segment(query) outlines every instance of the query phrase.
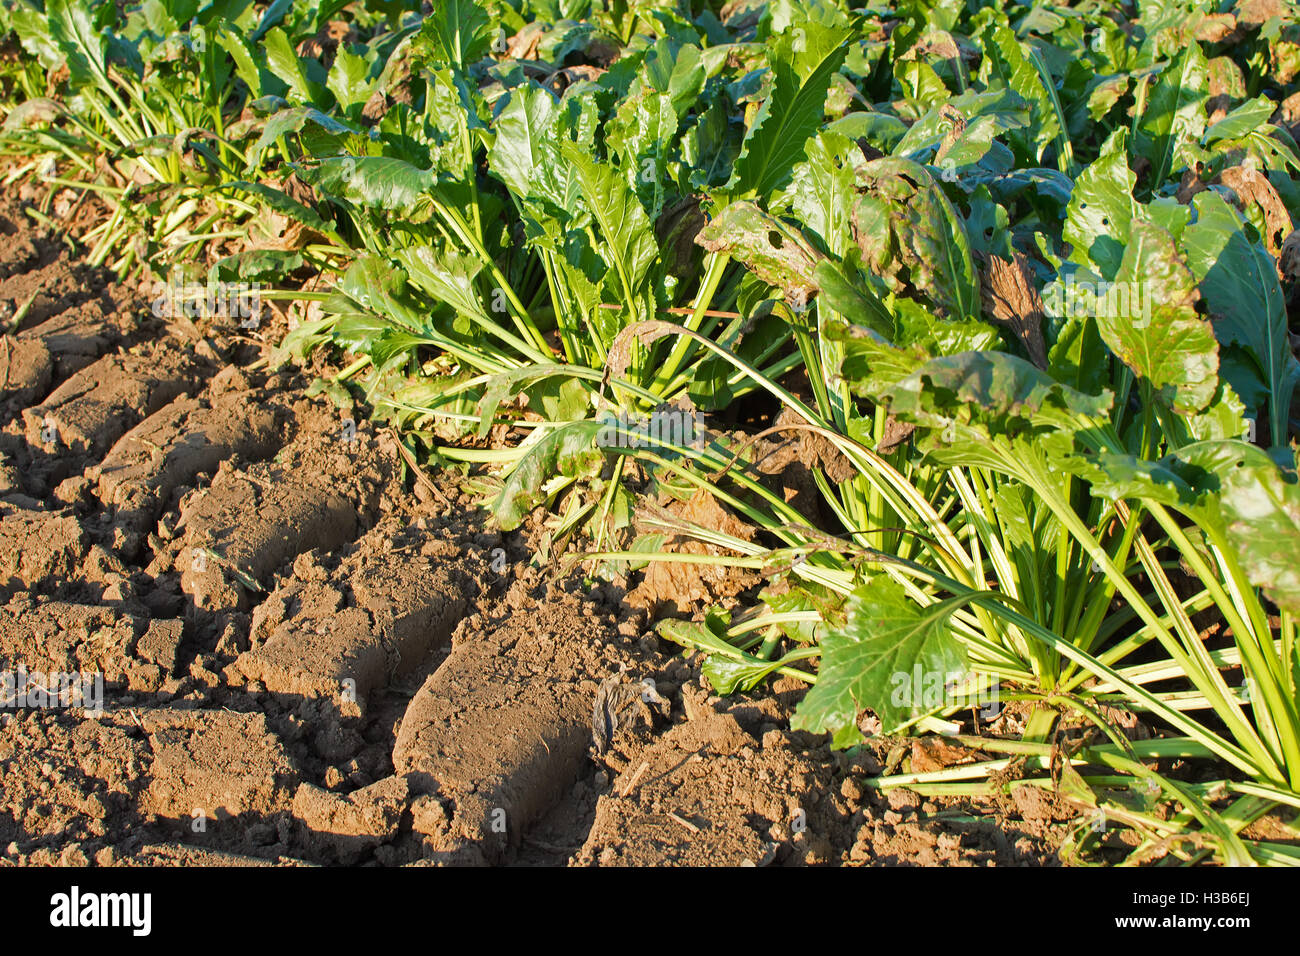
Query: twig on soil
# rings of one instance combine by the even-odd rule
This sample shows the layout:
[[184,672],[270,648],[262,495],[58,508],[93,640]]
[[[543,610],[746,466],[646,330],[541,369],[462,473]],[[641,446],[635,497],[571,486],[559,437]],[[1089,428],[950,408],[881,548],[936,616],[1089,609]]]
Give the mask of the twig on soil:
[[642,762],[629,781],[623,788],[619,794],[620,798],[627,798],[635,788],[643,774],[648,770],[650,765],[648,761]]
[[389,430],[392,434],[403,459],[417,480],[445,506],[451,507],[451,503],[436,486],[423,472],[419,467],[414,456],[405,445],[396,429],[390,426]]
[[671,819],[684,827],[693,833],[700,833],[700,828],[688,820],[674,812],[669,811],[667,815]]

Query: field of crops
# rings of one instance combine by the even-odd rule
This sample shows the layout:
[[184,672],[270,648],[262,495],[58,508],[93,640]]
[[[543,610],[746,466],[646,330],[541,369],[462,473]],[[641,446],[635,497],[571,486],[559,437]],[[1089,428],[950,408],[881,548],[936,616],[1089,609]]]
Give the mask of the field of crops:
[[[9,236],[31,228],[140,302],[170,338],[146,360],[209,362],[213,410],[230,375],[250,376],[271,409],[277,382],[299,381],[336,442],[390,442],[397,472],[373,480],[374,514],[425,504],[477,516],[457,549],[600,598],[653,661],[682,667],[672,689],[706,687],[724,707],[757,700],[773,732],[822,742],[825,765],[853,766],[844,793],[908,791],[932,813],[1041,796],[1060,826],[1044,857],[1072,863],[1300,865],[1300,485],[1297,480],[1300,276],[1300,12],[1278,0],[978,4],[945,0],[859,6],[849,0],[273,0],[6,0],[0,12],[0,150]],[[251,665],[280,591],[314,580],[301,555],[345,544],[301,521],[311,542],[260,562],[196,537],[195,476],[227,469],[221,452],[154,494],[126,532],[105,532],[101,551],[180,582],[164,619],[190,606],[216,615],[181,639],[204,673],[274,679]],[[128,499],[104,484],[126,428],[77,444],[49,396],[61,368],[30,386],[10,378],[42,290],[4,292],[4,446],[23,522],[100,497],[119,528]],[[637,692],[654,727],[702,706],[594,671],[578,702],[604,754]],[[320,744],[322,795],[372,789],[420,764],[408,709],[390,757],[349,789]],[[24,564],[3,587],[10,604],[66,594]],[[407,573],[391,534],[344,559]],[[639,756],[609,770],[621,798],[649,781]],[[587,855],[608,864],[622,823],[593,803],[610,840]],[[703,841],[699,819],[655,802],[682,836]],[[223,568],[220,587],[197,584],[206,557]],[[58,446],[83,457],[56,467],[37,448]],[[557,672],[577,666],[557,651],[535,674]],[[772,845],[801,834],[800,809]],[[23,663],[0,638],[0,666]],[[27,810],[9,809],[17,845]]]

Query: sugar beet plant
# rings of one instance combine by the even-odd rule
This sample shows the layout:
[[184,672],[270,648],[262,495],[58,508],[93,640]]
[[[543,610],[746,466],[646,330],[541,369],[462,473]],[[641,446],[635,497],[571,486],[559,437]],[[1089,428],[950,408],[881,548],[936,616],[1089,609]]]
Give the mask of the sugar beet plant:
[[[349,356],[329,390],[359,389],[415,454],[472,468],[505,528],[546,507],[555,533],[588,532],[594,569],[627,572],[649,560],[747,566],[767,573],[758,611],[662,624],[665,636],[706,654],[705,672],[722,693],[749,690],[777,671],[811,682],[794,724],[854,747],[871,718],[885,735],[945,732],[961,756],[939,769],[892,768],[872,784],[964,795],[1017,784],[1055,788],[1086,812],[1067,853],[1089,860],[1102,846],[1100,819],[1130,830],[1129,860],[1300,863],[1293,843],[1259,838],[1256,825],[1300,810],[1299,489],[1294,438],[1297,376],[1289,309],[1299,265],[1296,124],[1300,119],[1300,23],[1284,8],[1260,3],[903,4],[863,8],[836,1],[599,3],[590,0],[403,3],[150,3],[137,6],[29,0],[7,6],[5,22],[31,56],[7,69],[7,149],[67,167],[66,179],[116,200],[117,218],[100,233],[100,258],[202,250],[217,273],[261,278],[310,266],[337,279],[326,293],[283,292],[317,303],[272,357],[278,362],[332,345]],[[692,524],[639,496],[710,496],[745,526]],[[232,232],[270,215],[295,221],[292,241],[232,246]],[[814,494],[792,494],[770,462],[803,467]],[[665,554],[664,540],[685,533],[713,547]],[[128,198],[166,196],[138,222]],[[760,424],[728,432],[723,415]],[[692,426],[645,429],[656,418]]]
[[[1071,755],[1073,796],[1142,832],[1138,857],[1178,845],[1173,858],[1293,860],[1289,847],[1241,840],[1238,832],[1274,806],[1296,806],[1297,666],[1294,625],[1297,489],[1289,437],[1296,368],[1268,225],[1236,189],[1187,190],[1187,178],[1140,187],[1133,169],[1157,170],[1163,156],[1192,156],[1205,178],[1271,187],[1295,166],[1290,136],[1255,120],[1165,124],[1165,142],[1128,133],[1154,128],[1190,74],[1155,73],[1145,111],[1099,143],[1042,134],[1036,146],[986,139],[974,168],[954,175],[948,157],[977,124],[955,101],[1015,103],[992,65],[974,79],[989,88],[948,97],[935,111],[950,121],[948,133],[927,151],[907,149],[915,123],[885,158],[847,157],[857,146],[823,131],[808,155],[840,149],[842,174],[774,204],[838,210],[838,217],[801,217],[809,255],[794,267],[771,246],[750,250],[749,264],[784,286],[813,290],[821,338],[802,349],[816,400],[805,405],[770,379],[761,383],[802,419],[786,427],[832,443],[840,481],[819,480],[834,521],[821,528],[714,455],[700,462],[737,483],[727,498],[781,542],[777,550],[714,531],[700,536],[791,579],[765,595],[771,612],[732,625],[719,615],[704,625],[666,624],[667,636],[713,653],[711,673],[723,687],[746,686],[813,653],[823,661],[795,722],[849,744],[861,738],[857,716],[867,707],[894,731],[954,713],[998,683],[1002,702],[1034,702],[1022,739],[1002,752],[1050,770],[1063,714],[1083,714],[1106,737]],[[883,780],[941,792],[984,790],[983,777],[1007,769],[1005,758]],[[1163,760],[1219,760],[1245,778],[1184,784],[1158,772]],[[1158,741],[1131,742],[1116,727],[1114,707],[1131,707],[1169,729]],[[1070,169],[1088,147],[1094,157],[1072,180],[1049,168],[1018,169],[1050,155]],[[907,679],[914,672],[954,678],[937,696],[916,695]],[[917,428],[907,447],[888,454],[891,428]],[[1182,807],[1169,821],[1149,811],[1164,795]],[[776,631],[805,646],[777,659]],[[1017,43],[983,13],[984,35]],[[1036,186],[992,195],[997,179]],[[1180,55],[1195,66],[1202,51],[1194,44]],[[1035,260],[1006,240],[1022,235]],[[1043,59],[1028,47],[1018,52],[1026,64]]]
[[[237,250],[216,274],[241,278],[271,277],[302,262],[303,244],[267,232],[267,214],[289,216],[308,226],[321,247],[307,257],[323,267],[333,253],[346,252],[330,226],[268,177],[261,160],[266,142],[282,135],[285,95],[313,95],[322,107],[353,107],[353,97],[369,95],[368,81],[394,33],[373,17],[364,17],[361,26],[375,36],[375,51],[353,57],[344,48],[327,73],[321,61],[322,42],[338,44],[328,33],[339,4],[255,6],[252,2],[199,3],[194,0],[173,0],[136,6],[56,0],[43,4],[18,0],[5,6],[2,22],[31,56],[14,74],[11,93],[22,101],[9,111],[1,141],[10,152],[29,155],[43,182],[55,189],[71,188],[96,194],[113,212],[87,238],[91,263],[110,262],[119,273],[143,266],[158,273],[194,260],[194,250]],[[294,44],[309,51],[300,58]]]
[[[768,376],[780,376],[799,364],[789,325],[776,316],[742,316],[735,308],[760,286],[720,248],[709,251],[692,242],[708,214],[765,198],[789,179],[803,140],[816,129],[850,34],[847,24],[807,23],[804,49],[791,28],[767,43],[710,47],[696,28],[666,6],[655,15],[672,29],[624,48],[608,70],[547,68],[493,57],[492,38],[516,27],[507,8],[495,18],[476,6],[447,5],[428,18],[410,44],[412,103],[353,156],[342,131],[293,155],[296,168],[345,214],[364,252],[345,276],[323,319],[301,333],[302,348],[329,337],[358,351],[369,363],[365,389],[378,410],[417,432],[427,432],[443,459],[499,463],[506,474],[496,511],[504,527],[514,527],[530,509],[575,484],[585,491],[564,499],[562,529],[587,521],[600,534],[626,526],[631,501],[620,480],[624,460],[603,455],[595,440],[653,414],[685,416],[723,407],[753,385],[693,339],[655,343],[619,333],[657,315],[728,348]],[[544,39],[558,49],[593,50],[609,46],[620,27],[607,19],[591,24],[561,23]],[[445,441],[511,427],[529,431],[514,447],[474,448]],[[765,75],[772,87],[747,129],[742,115]]]

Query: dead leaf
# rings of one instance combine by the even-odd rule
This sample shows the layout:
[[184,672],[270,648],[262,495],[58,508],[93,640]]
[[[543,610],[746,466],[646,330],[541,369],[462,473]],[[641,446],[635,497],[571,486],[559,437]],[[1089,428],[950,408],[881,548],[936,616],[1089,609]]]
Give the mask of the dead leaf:
[[[695,602],[713,603],[736,594],[753,584],[759,578],[756,571],[719,564],[696,564],[685,562],[652,561],[646,570],[642,582],[626,596],[628,604],[647,608],[652,614],[679,613]],[[667,516],[686,526],[696,526],[752,541],[756,530],[722,508],[711,494],[701,489],[689,501],[672,503],[665,510]],[[686,533],[674,535],[665,541],[660,550],[668,553],[715,555],[730,553]],[[643,533],[655,533],[660,529],[643,529]]]
[[1200,178],[1198,170],[1189,169],[1183,173],[1176,195],[1177,202],[1185,205],[1189,204],[1194,196],[1208,188],[1205,182]]
[[688,195],[664,208],[655,223],[656,237],[662,250],[662,257],[671,275],[686,275],[691,270],[698,255],[695,239],[699,232],[707,223],[707,218],[701,209],[700,198]]
[[969,748],[948,742],[939,737],[926,737],[913,740],[911,750],[911,773],[926,773],[942,770],[948,767],[971,762],[975,759],[975,752]]
[[1132,712],[1125,709],[1108,705],[1101,705],[1099,709],[1102,716],[1118,729],[1130,740],[1142,740],[1151,739],[1151,730]]
[[382,90],[376,89],[364,105],[361,112],[361,119],[365,125],[373,125],[381,120],[388,110],[387,96]]
[[[837,483],[846,481],[856,473],[856,469],[850,460],[825,436],[806,430],[795,431],[792,437],[797,446],[797,452],[800,458],[805,464],[822,469],[830,481]],[[804,417],[787,406],[774,419],[774,426],[805,425]],[[772,474],[760,465],[759,470]]]
[[1296,92],[1282,100],[1270,121],[1272,124],[1285,127],[1294,139],[1300,132],[1300,92]]
[[1206,101],[1205,108],[1207,115],[1207,126],[1211,126],[1225,118],[1233,105],[1233,97],[1228,94],[1222,94],[1209,97]]
[[563,76],[569,85],[581,81],[596,81],[609,70],[604,68],[588,64],[578,64],[566,67],[558,72]]
[[1202,17],[1196,26],[1194,34],[1195,39],[1201,42],[1210,43],[1219,42],[1233,33],[1236,28],[1236,18],[1230,13],[1220,13],[1218,14],[1208,14]]
[[1277,259],[1281,251],[1280,241],[1292,231],[1293,225],[1289,214],[1280,196],[1269,181],[1265,173],[1248,163],[1226,168],[1214,180],[1230,189],[1238,198],[1238,205],[1244,212],[1248,204],[1253,203],[1260,207],[1264,215],[1266,231],[1265,242],[1269,252]]
[[967,126],[967,121],[964,115],[957,109],[948,104],[944,104],[940,110],[940,115],[951,124],[949,129],[945,134],[937,151],[935,159],[935,163],[941,163],[955,144],[965,131]]
[[540,41],[550,28],[548,24],[535,21],[527,24],[517,33],[506,41],[506,57],[521,60],[538,60],[538,49]]
[[884,431],[881,439],[876,448],[877,453],[883,455],[892,453],[908,440],[915,430],[915,424],[899,421],[892,413],[886,419]]
[[601,683],[598,689],[593,706],[592,725],[592,738],[598,754],[604,754],[609,748],[621,729],[630,729],[638,725],[649,725],[652,721],[651,711],[644,697],[644,685],[624,683],[621,674],[615,674]]
[[1300,279],[1300,229],[1291,232],[1282,243],[1281,252],[1279,259],[1279,269],[1285,281],[1295,282]]
[[1042,299],[1034,284],[1033,273],[1026,256],[1016,250],[1013,261],[996,256],[986,256],[981,291],[985,310],[997,323],[1010,329],[1018,336],[1034,364],[1041,369],[1047,369],[1047,355],[1041,327],[1044,311]]
[[341,42],[356,42],[359,35],[354,25],[347,21],[335,20],[327,23],[318,31],[316,35],[301,42],[297,49],[298,55],[313,58],[317,58],[327,53],[331,58]]
[[1284,4],[1278,0],[1242,0],[1235,5],[1236,20],[1244,27],[1251,28],[1260,27],[1271,18],[1283,15],[1285,11]]

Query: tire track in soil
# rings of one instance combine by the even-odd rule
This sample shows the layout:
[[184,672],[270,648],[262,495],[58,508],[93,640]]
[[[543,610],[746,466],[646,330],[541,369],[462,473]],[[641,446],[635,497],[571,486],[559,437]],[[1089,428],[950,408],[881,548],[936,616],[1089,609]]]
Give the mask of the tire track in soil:
[[[884,847],[912,857],[1035,858],[1051,840],[1028,828],[1012,849],[1000,833],[983,842],[903,819],[924,809],[919,801],[864,797],[852,778],[877,769],[870,755],[832,759],[821,740],[790,733],[779,695],[733,707],[698,690],[698,672],[679,658],[665,658],[619,589],[548,577],[526,565],[528,539],[488,532],[470,499],[439,477],[445,504],[419,486],[408,492],[394,440],[362,420],[345,432],[340,411],[304,395],[302,375],[247,370],[261,350],[216,325],[198,342],[155,318],[141,295],[77,263],[66,245],[29,227],[20,207],[0,205],[0,319],[29,310],[0,348],[0,671],[97,672],[104,681],[104,711],[95,717],[78,708],[0,708],[0,864],[134,865],[831,862],[885,858]],[[592,748],[593,702],[610,704],[618,727],[604,754]]]

